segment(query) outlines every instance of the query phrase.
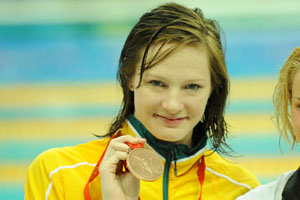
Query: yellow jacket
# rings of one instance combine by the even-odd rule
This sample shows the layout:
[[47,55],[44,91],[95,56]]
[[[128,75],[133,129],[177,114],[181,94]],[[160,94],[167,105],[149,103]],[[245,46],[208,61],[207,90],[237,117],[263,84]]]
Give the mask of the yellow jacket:
[[[205,177],[202,189],[202,200],[232,200],[254,188],[259,185],[258,180],[249,172],[240,166],[220,157],[217,153],[206,150],[206,147],[196,150],[188,151],[183,145],[179,146],[166,142],[160,145],[153,147],[153,143],[161,143],[157,141],[151,141],[153,138],[146,137],[147,141],[145,147],[157,152],[161,157],[165,167],[164,174],[161,178],[153,182],[149,182],[141,181],[140,194],[141,200],[193,200],[199,198],[201,187],[197,174],[199,162],[204,154],[205,158]],[[25,200],[33,200],[46,199],[53,200],[68,199],[66,200],[84,199],[83,190],[105,148],[108,144],[109,138],[105,138],[72,147],[54,148],[41,153],[32,163],[29,168],[25,186]],[[138,137],[144,137],[142,127],[133,119],[122,124],[121,135],[128,134]],[[101,185],[100,175],[90,184],[89,191],[92,199],[101,200]],[[174,160],[174,149],[177,151]],[[172,150],[168,152],[166,148],[171,148]]]

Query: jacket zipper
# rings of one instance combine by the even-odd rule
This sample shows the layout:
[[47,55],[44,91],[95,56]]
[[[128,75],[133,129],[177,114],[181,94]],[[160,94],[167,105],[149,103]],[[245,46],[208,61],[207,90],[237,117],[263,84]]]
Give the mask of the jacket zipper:
[[172,148],[172,150],[168,155],[166,159],[164,170],[163,177],[163,200],[168,200],[168,191],[169,175],[170,165],[173,159],[175,163],[174,174],[176,177],[177,175],[177,168],[176,164],[177,156],[177,150],[175,144]]

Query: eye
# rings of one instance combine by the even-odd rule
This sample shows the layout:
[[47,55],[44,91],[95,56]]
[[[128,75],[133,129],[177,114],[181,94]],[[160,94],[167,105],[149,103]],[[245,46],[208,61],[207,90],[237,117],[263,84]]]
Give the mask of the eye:
[[184,88],[195,91],[199,89],[200,87],[201,89],[200,85],[196,84],[189,84]]
[[151,80],[150,83],[151,85],[156,86],[163,86],[163,83],[161,81],[155,80]]

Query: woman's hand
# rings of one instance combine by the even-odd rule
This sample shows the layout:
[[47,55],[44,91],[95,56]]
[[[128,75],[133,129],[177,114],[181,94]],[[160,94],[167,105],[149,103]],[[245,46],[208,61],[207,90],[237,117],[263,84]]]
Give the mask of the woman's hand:
[[107,149],[101,164],[100,165],[99,170],[101,178],[102,198],[104,200],[137,200],[139,195],[140,185],[140,181],[136,178],[129,172],[122,172],[122,162],[127,159],[128,154],[131,148],[124,142],[130,142],[128,143],[136,144],[140,143],[145,144],[146,140],[142,138],[137,138],[129,135],[125,135],[112,139]]

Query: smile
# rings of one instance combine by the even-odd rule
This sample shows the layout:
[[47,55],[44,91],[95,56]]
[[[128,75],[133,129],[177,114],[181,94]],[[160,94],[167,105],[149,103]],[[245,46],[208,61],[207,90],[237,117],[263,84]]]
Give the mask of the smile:
[[170,125],[178,125],[186,119],[188,118],[186,117],[179,117],[173,118],[175,117],[169,117],[156,114],[154,114],[154,117],[161,119],[165,124]]

